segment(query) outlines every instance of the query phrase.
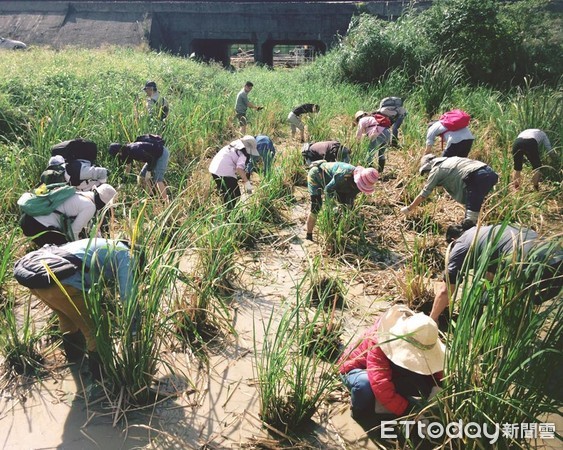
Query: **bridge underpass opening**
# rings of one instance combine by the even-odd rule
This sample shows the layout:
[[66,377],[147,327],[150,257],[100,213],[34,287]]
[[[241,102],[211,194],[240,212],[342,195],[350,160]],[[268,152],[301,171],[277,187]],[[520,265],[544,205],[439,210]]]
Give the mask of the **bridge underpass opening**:
[[192,53],[196,58],[206,62],[214,61],[223,64],[225,67],[229,65],[230,61],[230,49],[231,41],[225,40],[209,40],[197,39],[192,41],[191,46]]
[[313,60],[317,56],[326,52],[326,44],[321,41],[268,41],[262,45],[262,62],[271,66],[292,66]]

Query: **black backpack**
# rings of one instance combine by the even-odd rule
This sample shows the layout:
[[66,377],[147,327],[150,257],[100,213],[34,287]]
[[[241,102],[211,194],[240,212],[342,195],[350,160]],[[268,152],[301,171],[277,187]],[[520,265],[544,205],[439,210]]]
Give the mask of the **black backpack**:
[[60,164],[61,165],[56,165],[48,166],[46,170],[41,173],[40,179],[41,183],[43,183],[47,185],[51,184],[66,183],[65,174],[66,170],[64,165]]
[[60,155],[64,158],[66,162],[71,162],[78,159],[87,160],[94,164],[97,158],[97,146],[94,142],[79,138],[62,142],[55,145],[51,148],[51,155],[54,156]]
[[14,266],[14,276],[18,283],[26,287],[33,289],[39,289],[46,288],[52,285],[55,281],[54,276],[59,281],[69,277],[81,270],[83,262],[80,258],[66,251],[55,245],[47,245],[39,249],[31,252],[25,255],[17,261]]

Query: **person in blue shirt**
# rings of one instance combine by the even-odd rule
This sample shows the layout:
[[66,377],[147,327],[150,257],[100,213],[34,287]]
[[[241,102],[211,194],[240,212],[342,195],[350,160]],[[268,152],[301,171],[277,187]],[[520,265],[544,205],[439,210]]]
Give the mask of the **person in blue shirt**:
[[93,284],[117,282],[121,300],[125,304],[136,300],[132,290],[135,273],[135,265],[132,256],[132,250],[122,241],[98,238],[79,240],[62,245],[59,247],[79,258],[83,263],[82,269],[70,276],[60,280],[64,291],[55,283],[46,288],[36,289],[30,289],[32,293],[55,312],[58,316],[60,330],[63,335],[63,345],[68,361],[75,361],[80,360],[84,354],[84,341],[89,357],[89,366],[93,379],[98,381],[101,377],[102,369],[99,356],[96,350],[95,329],[90,317],[85,296],[89,296],[89,291]]
[[276,150],[272,141],[268,136],[264,135],[258,135],[255,137],[257,145],[257,150],[260,156],[259,157],[251,155],[247,163],[245,170],[247,174],[248,179],[254,168],[254,163],[260,158],[262,159],[264,167],[264,176],[268,176],[275,156]]

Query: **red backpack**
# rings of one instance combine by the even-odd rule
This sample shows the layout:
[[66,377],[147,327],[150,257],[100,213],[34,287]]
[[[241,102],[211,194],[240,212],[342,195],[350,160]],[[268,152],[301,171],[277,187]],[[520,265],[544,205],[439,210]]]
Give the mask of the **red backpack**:
[[471,118],[469,114],[464,111],[459,109],[455,109],[447,112],[442,115],[439,119],[440,123],[450,131],[455,131],[459,130],[468,126]]
[[377,113],[373,113],[372,115],[375,119],[379,127],[380,126],[385,128],[389,128],[393,125],[392,124],[389,118],[381,114]]

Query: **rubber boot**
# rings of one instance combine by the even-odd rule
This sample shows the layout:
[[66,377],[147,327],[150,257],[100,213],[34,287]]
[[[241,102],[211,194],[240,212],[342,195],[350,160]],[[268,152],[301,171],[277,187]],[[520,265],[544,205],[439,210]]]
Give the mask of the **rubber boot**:
[[75,362],[81,360],[85,353],[85,340],[83,335],[80,330],[73,333],[67,333],[63,334],[62,339],[63,347],[66,357],[69,362]]
[[103,372],[103,368],[100,357],[98,352],[94,351],[88,352],[89,360],[89,369],[91,373],[92,379],[94,381],[101,381]]

